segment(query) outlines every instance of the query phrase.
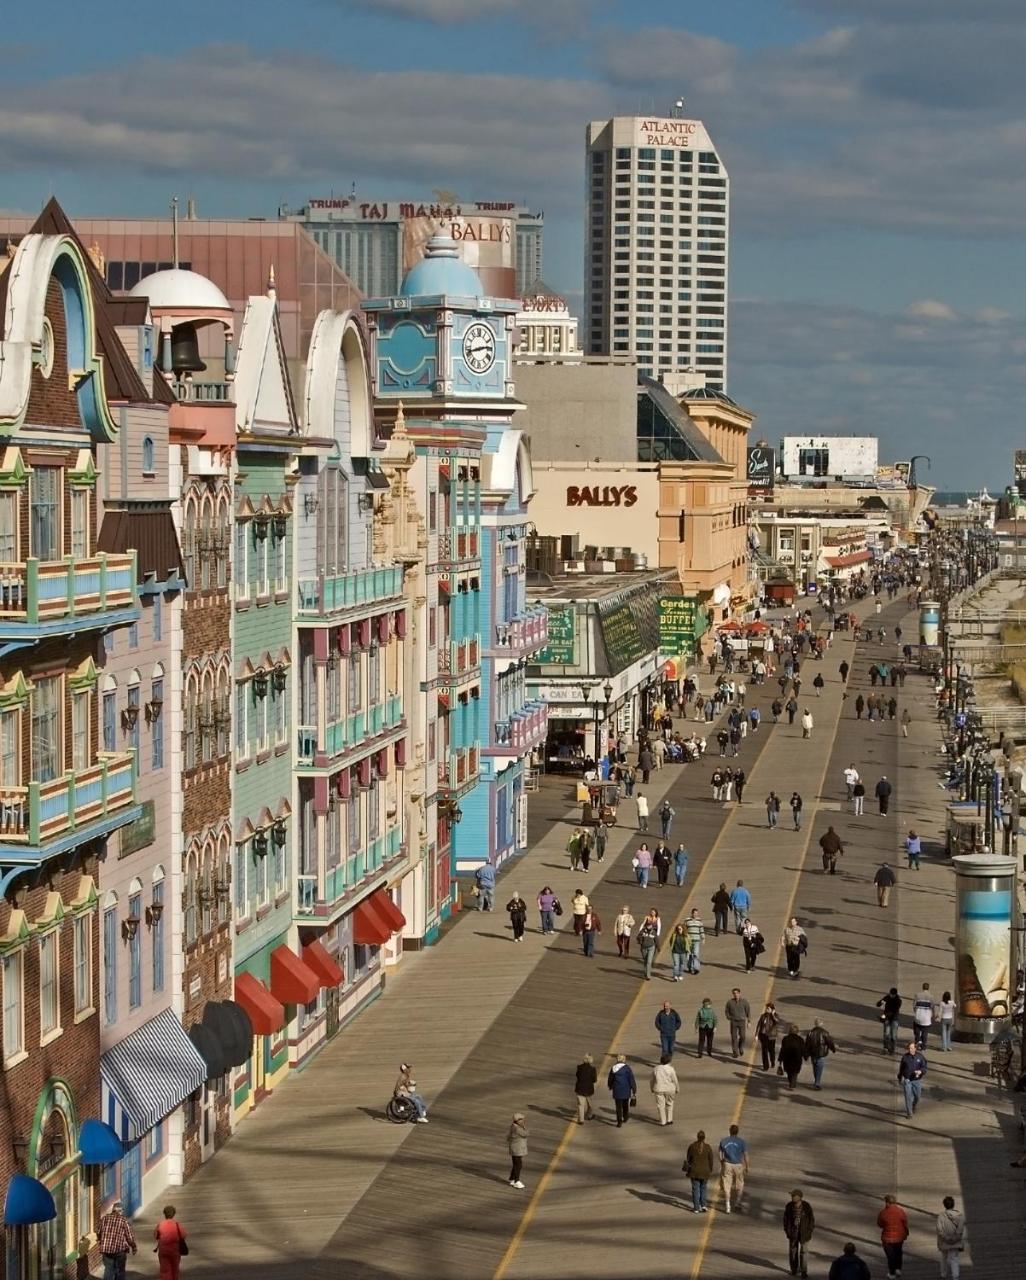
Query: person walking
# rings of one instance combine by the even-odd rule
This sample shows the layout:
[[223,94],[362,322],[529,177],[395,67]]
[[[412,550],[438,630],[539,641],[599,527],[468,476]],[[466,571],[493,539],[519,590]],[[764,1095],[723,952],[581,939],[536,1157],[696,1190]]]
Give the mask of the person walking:
[[597,1082],[597,1071],[594,1064],[592,1055],[586,1054],[576,1068],[574,1089],[577,1106],[577,1124],[584,1124],[585,1120],[594,1119],[595,1113],[591,1105]]
[[842,771],[847,793],[846,797],[849,803],[853,798],[855,784],[859,781],[860,775],[853,762]]
[[593,838],[590,832],[586,829],[582,829],[580,839],[580,860],[581,868],[587,873],[590,865],[591,854],[593,846]]
[[817,1091],[821,1090],[826,1063],[830,1053],[836,1052],[836,1044],[824,1026],[822,1020],[816,1019],[813,1027],[806,1037],[804,1050],[806,1059],[811,1062],[813,1073],[813,1088]]
[[733,778],[736,803],[741,804],[743,799],[743,793],[747,780],[747,778],[744,770],[739,768],[734,773]]
[[922,1049],[926,1049],[929,1032],[933,1022],[934,1012],[934,1003],[928,982],[924,982],[921,990],[914,996],[913,1007],[914,1039],[918,1047]]
[[909,733],[909,729],[911,722],[910,710],[906,707],[902,712],[900,720],[901,736],[906,739]]
[[881,999],[876,1002],[876,1007],[881,1010],[880,1017],[882,1026],[883,1044],[883,1051],[888,1054],[894,1055],[900,1027],[900,1012],[903,1002],[896,987],[892,987]]
[[600,823],[596,830],[594,837],[594,844],[596,856],[596,861],[601,864],[604,860],[608,839],[607,828]]
[[952,1051],[952,1037],[954,1020],[957,1009],[952,999],[950,991],[944,991],[938,1009],[941,1040],[941,1052],[948,1052]]
[[904,1094],[905,1110],[906,1118],[912,1119],[922,1097],[923,1082],[927,1069],[927,1062],[917,1043],[913,1042],[908,1045],[899,1063],[897,1078]]
[[725,1212],[729,1214],[734,1210],[739,1211],[746,1177],[749,1169],[748,1147],[746,1141],[740,1136],[739,1127],[736,1123],[729,1126],[728,1135],[721,1140],[718,1147],[718,1155],[720,1162],[720,1186],[724,1201]]
[[518,943],[523,940],[526,927],[527,909],[527,903],[515,890],[512,897],[506,905],[506,909],[510,917],[513,934],[513,940]]
[[493,911],[494,893],[496,881],[496,867],[488,861],[475,871],[475,885],[477,892],[477,910],[482,911]]
[[98,1223],[97,1244],[104,1266],[103,1280],[121,1280],[125,1273],[127,1255],[130,1250],[133,1255],[137,1252],[137,1243],[130,1224],[125,1216],[123,1202],[116,1198],[108,1212],[102,1215]]
[[684,843],[681,842],[674,853],[673,858],[673,866],[676,884],[679,887],[683,886],[687,874],[689,859],[689,852]]
[[672,1055],[664,1051],[659,1062],[653,1069],[650,1081],[650,1088],[655,1098],[660,1126],[672,1125],[675,1098],[679,1090],[679,1079],[672,1063]]
[[813,680],[813,686],[816,691],[816,698],[820,697],[822,690],[825,686],[825,681],[821,671],[816,674]]
[[705,1140],[705,1131],[699,1130],[694,1141],[687,1149],[682,1168],[691,1181],[693,1213],[706,1213],[708,1209],[708,1181],[713,1176],[715,1158],[712,1149]]
[[631,913],[628,905],[624,904],[614,922],[614,927],[619,957],[624,958],[629,957],[631,936],[635,925],[635,919]]
[[771,704],[772,724],[778,724],[783,711],[783,703],[779,698],[775,698]]
[[911,828],[904,842],[909,869],[919,871],[922,844],[921,837]]
[[582,924],[582,946],[583,954],[590,958],[594,958],[597,937],[601,930],[601,920],[593,906],[589,905]]
[[807,935],[798,923],[796,917],[792,916],[785,927],[781,941],[784,948],[788,973],[790,977],[797,978],[800,972],[801,958],[807,951]]
[[653,864],[653,855],[646,842],[643,842],[635,854],[632,863],[638,883],[643,889],[647,889]]
[[632,1070],[623,1054],[618,1054],[615,1062],[607,1075],[607,1084],[614,1102],[617,1127],[622,1127],[629,1119],[630,1107],[636,1104],[637,1087],[635,1078]]
[[886,775],[882,775],[875,788],[875,793],[878,803],[880,817],[888,814],[890,798],[893,790],[892,785]]
[[955,1199],[949,1195],[943,1198],[943,1208],[936,1220],[937,1247],[940,1258],[940,1274],[943,1280],[959,1280],[960,1274],[961,1255],[966,1243],[966,1226],[964,1215],[955,1209]]
[[[896,718],[898,705],[897,698],[892,695],[887,702],[887,711],[888,719],[892,721]],[[892,676],[892,680],[897,678]]]
[[676,1035],[681,1028],[682,1022],[679,1014],[672,1007],[669,1001],[664,1001],[660,1010],[655,1017],[655,1026],[660,1038],[661,1053],[672,1059],[674,1051]]
[[680,923],[674,926],[670,938],[670,950],[672,969],[672,977],[674,982],[681,982],[685,971],[690,947],[687,931],[685,924]]
[[538,895],[537,903],[539,914],[541,931],[543,935],[555,932],[555,919],[557,912],[557,907],[562,910],[557,897],[547,884]]
[[186,1241],[186,1232],[176,1218],[176,1206],[169,1204],[163,1207],[163,1217],[154,1229],[153,1236],[158,1260],[160,1280],[179,1280],[181,1256],[189,1250]]
[[866,706],[866,701],[861,691],[856,697],[854,704],[854,708],[857,720],[861,720]]
[[801,719],[802,735],[803,739],[807,739],[811,738],[814,725],[813,717],[809,709],[805,707]]
[[675,811],[667,799],[664,799],[658,810],[662,837],[664,841],[670,837]]
[[805,1044],[797,1024],[791,1024],[781,1042],[778,1057],[779,1068],[778,1073],[786,1074],[789,1090],[794,1090],[804,1061]]
[[783,1227],[789,1243],[789,1268],[792,1275],[806,1277],[808,1273],[807,1260],[807,1250],[815,1229],[815,1218],[811,1206],[805,1201],[801,1190],[796,1189],[791,1192],[790,1199],[783,1213]]
[[714,936],[718,937],[721,932],[726,933],[728,929],[727,921],[731,906],[731,894],[727,889],[725,883],[721,882],[716,892],[712,895],[711,902],[714,914]]
[[697,908],[692,908],[685,924],[689,945],[687,960],[687,970],[689,974],[699,974],[701,967],[701,952],[705,937],[705,927]]
[[745,886],[743,880],[739,879],[735,887],[731,892],[729,898],[729,903],[734,912],[735,931],[740,935],[745,920],[748,916],[752,902],[751,893]]
[[819,843],[822,854],[822,864],[824,873],[836,874],[837,858],[843,855],[844,847],[842,841],[831,824],[827,831],[820,838]]
[[698,1057],[702,1058],[703,1048],[709,1057],[713,1057],[713,1046],[715,1029],[717,1024],[717,1016],[709,997],[705,997],[696,1013],[694,1025],[698,1033]]
[[828,1280],[871,1280],[871,1273],[867,1264],[857,1253],[856,1245],[852,1242],[848,1242],[843,1247],[842,1254],[832,1263],[828,1276]]
[[792,812],[794,830],[798,832],[801,828],[802,818],[803,800],[799,792],[794,791],[790,799],[790,804]]
[[[642,775],[642,782],[645,786],[649,783],[651,770],[654,768],[654,759],[652,751],[646,740],[643,744],[639,752],[638,767]],[[639,798],[641,794],[639,791]]]
[[649,805],[647,797],[640,791],[638,791],[635,800],[637,810],[638,828],[641,833],[648,833],[649,809]]
[[775,791],[771,790],[766,798],[765,803],[768,825],[772,830],[777,827],[781,805],[780,798],[776,795]]
[[862,816],[864,812],[865,785],[860,778],[854,785],[852,800],[854,816]]
[[581,860],[581,846],[583,833],[580,827],[576,828],[567,841],[566,850],[569,856],[570,867],[571,871],[577,872],[580,868]]
[[762,1067],[764,1071],[771,1070],[776,1064],[776,1043],[779,1030],[779,1019],[773,1002],[768,1002],[756,1025],[756,1035],[762,1052]]
[[658,911],[652,907],[647,914],[638,931],[637,938],[644,970],[645,980],[650,980],[661,931],[661,922]]
[[874,875],[874,883],[877,890],[878,906],[885,909],[888,905],[890,893],[896,882],[895,874],[887,862],[884,862]]
[[843,660],[839,665],[839,673],[843,684],[847,683],[850,667],[849,663],[845,660]]
[[662,839],[653,850],[653,867],[657,875],[657,882],[660,887],[664,887],[668,882],[669,872],[672,861],[672,855],[668,845]]
[[[798,703],[793,693],[784,706],[788,716],[788,724],[793,725],[798,709]],[[797,683],[797,677],[795,682]]]
[[735,987],[725,1005],[724,1011],[730,1030],[732,1055],[736,1059],[744,1054],[747,1030],[749,1026],[751,1013],[749,1001],[743,996],[740,988]]
[[877,1216],[877,1225],[880,1229],[882,1246],[888,1269],[888,1280],[894,1280],[901,1275],[903,1263],[903,1245],[909,1234],[909,1229],[907,1213],[900,1205],[893,1194],[886,1194],[884,1200],[884,1205]]
[[510,1186],[519,1189],[524,1189],[525,1185],[522,1180],[523,1162],[528,1153],[528,1130],[524,1113],[518,1111],[513,1113],[507,1136],[508,1149],[511,1159],[511,1169],[508,1181]]
[[741,936],[746,973],[755,969],[758,957],[765,949],[765,940],[758,928],[751,919],[746,919],[742,927]]
[[574,934],[579,937],[583,931],[585,917],[590,907],[590,902],[583,889],[578,888],[572,897],[571,904]]

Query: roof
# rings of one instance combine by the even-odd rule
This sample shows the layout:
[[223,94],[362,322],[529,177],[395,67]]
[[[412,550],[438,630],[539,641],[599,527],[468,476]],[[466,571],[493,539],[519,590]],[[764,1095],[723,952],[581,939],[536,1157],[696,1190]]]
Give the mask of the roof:
[[400,291],[402,297],[423,296],[427,297],[444,296],[479,298],[485,295],[484,287],[476,272],[467,264],[460,259],[456,242],[448,236],[436,235],[428,241],[424,258],[408,272],[402,283]]
[[683,392],[685,400],[698,400],[719,401],[745,412],[739,404],[725,393],[709,387],[699,387]]
[[868,549],[865,549],[844,555],[826,557],[827,564],[833,568],[843,568],[866,562],[872,559],[872,552]]
[[[664,426],[683,443],[692,460],[726,464],[725,460],[705,437],[678,401],[661,383],[646,375],[638,373],[639,396],[645,396],[652,404]],[[639,414],[639,440],[642,434],[642,422]]]
[[176,576],[184,581],[185,573],[174,523],[169,508],[151,510],[114,509],[105,512],[97,538],[97,550],[112,553],[124,553],[133,548],[137,553],[137,580],[141,586],[149,576],[159,583]]
[[596,601],[662,581],[677,581],[676,569],[660,569],[610,573],[594,573],[549,575],[529,573],[526,591],[528,602],[549,603],[587,601]]
[[232,311],[231,305],[217,285],[201,274],[182,268],[173,268],[155,272],[139,281],[130,292],[130,297],[148,299],[151,308],[185,308],[195,310],[207,310]]

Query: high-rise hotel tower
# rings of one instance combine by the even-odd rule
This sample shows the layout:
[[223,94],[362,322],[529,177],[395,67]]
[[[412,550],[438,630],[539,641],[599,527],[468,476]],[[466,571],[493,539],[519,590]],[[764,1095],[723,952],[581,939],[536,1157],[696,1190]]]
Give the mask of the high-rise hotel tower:
[[727,358],[727,305],[729,198],[729,178],[702,121],[673,117],[619,117],[590,123],[587,132],[587,227],[586,232],[584,346],[589,354],[636,355],[641,370],[656,377],[668,372],[693,370],[704,375],[709,389],[725,390]]

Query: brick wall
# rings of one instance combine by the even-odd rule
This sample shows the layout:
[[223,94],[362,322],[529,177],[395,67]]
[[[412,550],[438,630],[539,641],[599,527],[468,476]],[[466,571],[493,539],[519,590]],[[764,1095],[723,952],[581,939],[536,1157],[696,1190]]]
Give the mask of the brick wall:
[[76,395],[69,389],[68,380],[67,331],[61,287],[55,279],[51,279],[47,287],[45,313],[52,326],[54,339],[54,357],[52,373],[49,378],[44,378],[39,366],[33,370],[27,417],[29,423],[44,423],[48,426],[81,428],[81,416]]

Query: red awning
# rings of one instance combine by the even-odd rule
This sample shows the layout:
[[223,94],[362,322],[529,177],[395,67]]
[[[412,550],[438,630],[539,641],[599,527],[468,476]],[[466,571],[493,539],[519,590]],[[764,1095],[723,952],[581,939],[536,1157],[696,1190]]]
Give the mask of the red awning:
[[322,988],[331,988],[341,985],[344,981],[344,972],[324,946],[320,942],[314,941],[303,948],[302,958],[304,963],[318,978]]
[[872,552],[868,549],[864,549],[859,551],[839,556],[830,556],[826,557],[828,565],[834,568],[850,567],[850,566],[868,561],[872,558]]
[[406,925],[405,916],[392,900],[386,890],[379,890],[373,895],[376,907],[379,912],[392,927],[393,932],[400,932]]
[[235,979],[235,1000],[244,1010],[250,1019],[254,1033],[261,1035],[269,1035],[279,1031],[285,1024],[285,1011],[282,1005],[260,980],[247,973],[239,973]]
[[315,1000],[321,987],[318,977],[289,946],[282,944],[273,951],[270,958],[271,990],[275,997],[284,1004],[307,1004]]
[[377,893],[357,905],[354,914],[354,942],[359,945],[379,946],[389,941],[393,931],[389,921],[377,910]]

